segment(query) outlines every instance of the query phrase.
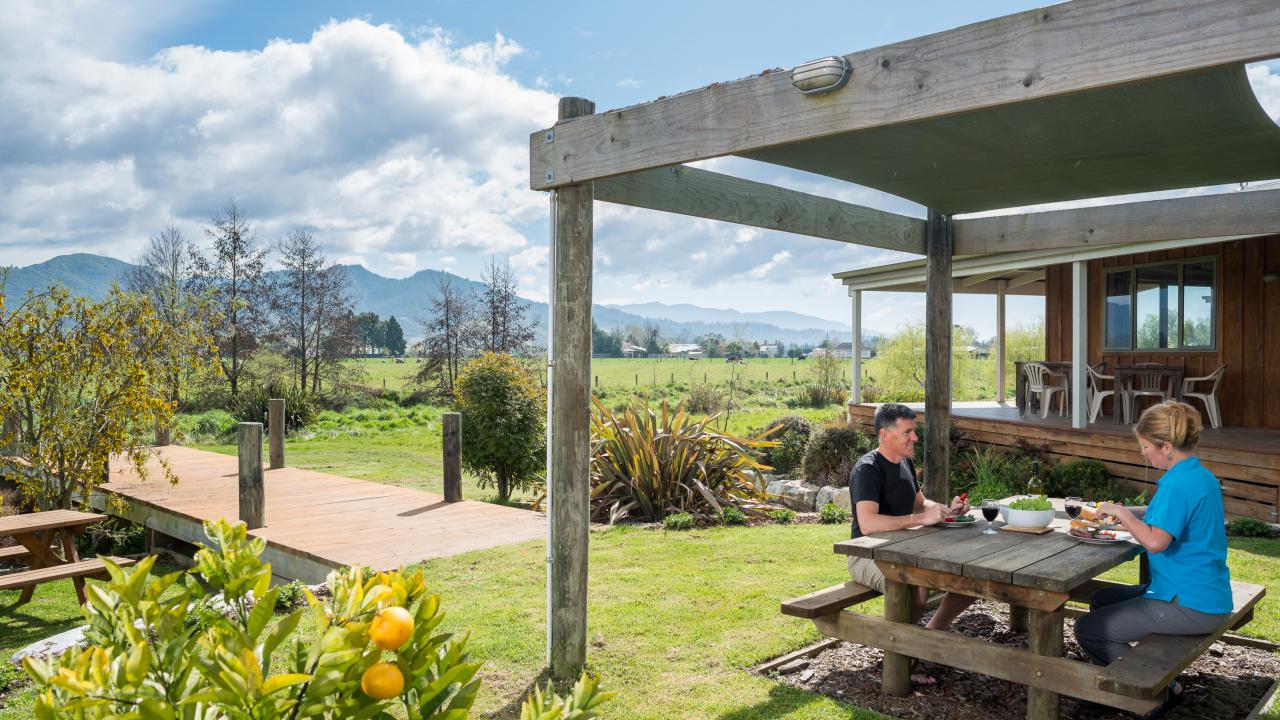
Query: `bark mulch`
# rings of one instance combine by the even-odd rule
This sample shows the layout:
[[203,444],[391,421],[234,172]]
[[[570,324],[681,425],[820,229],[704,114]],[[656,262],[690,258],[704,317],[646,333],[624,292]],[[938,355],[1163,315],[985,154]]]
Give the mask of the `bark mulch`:
[[[841,643],[803,662],[790,663],[784,670],[771,673],[779,681],[894,717],[926,720],[1021,720],[1026,717],[1026,687],[980,674],[939,666],[927,670],[937,684],[915,686],[911,695],[900,699],[881,694],[882,651],[849,643]],[[1280,674],[1280,655],[1262,650],[1217,643],[1178,677],[1186,692],[1184,703],[1165,716],[1174,720],[1233,720],[1246,718]],[[979,600],[957,620],[953,628],[955,632],[1009,646],[1026,647],[1026,634],[1009,631],[1007,607]],[[1134,717],[1126,712],[1086,704],[1063,696],[1060,715],[1067,720],[1117,720]],[[1074,637],[1072,620],[1065,620],[1064,650],[1067,658],[1079,660],[1084,656]]]

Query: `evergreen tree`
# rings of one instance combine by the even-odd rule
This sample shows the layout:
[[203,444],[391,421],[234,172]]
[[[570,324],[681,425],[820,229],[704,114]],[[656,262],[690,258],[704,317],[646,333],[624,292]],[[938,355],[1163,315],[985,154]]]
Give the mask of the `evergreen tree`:
[[398,356],[403,355],[406,347],[406,342],[404,337],[402,328],[394,316],[390,316],[382,326],[382,342],[384,346],[390,354]]

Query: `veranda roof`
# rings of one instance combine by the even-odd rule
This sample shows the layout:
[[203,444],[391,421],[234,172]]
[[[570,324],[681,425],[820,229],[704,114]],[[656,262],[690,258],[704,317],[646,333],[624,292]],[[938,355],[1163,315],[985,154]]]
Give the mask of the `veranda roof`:
[[1105,88],[817,138],[746,153],[744,157],[853,182],[908,199],[947,214],[970,212],[1051,202],[1266,179],[1280,177],[1280,128],[1265,114],[1249,85],[1244,66],[1236,64]]

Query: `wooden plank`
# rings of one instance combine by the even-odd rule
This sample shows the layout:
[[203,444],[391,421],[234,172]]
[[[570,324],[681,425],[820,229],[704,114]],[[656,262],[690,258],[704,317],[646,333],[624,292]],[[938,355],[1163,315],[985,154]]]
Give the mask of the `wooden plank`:
[[827,96],[806,96],[794,90],[789,72],[767,73],[581,119],[530,135],[530,186],[544,190],[620,174],[772,147],[824,136],[946,116],[986,108],[1058,96],[1228,64],[1250,62],[1280,55],[1280,7],[1272,0],[1081,0],[1024,12],[847,55],[852,71],[847,87]]
[[1153,698],[1167,687],[1183,668],[1195,661],[1228,629],[1255,606],[1266,593],[1266,587],[1232,581],[1233,611],[1217,632],[1205,635],[1182,636],[1166,635],[1153,635],[1139,642],[1138,647],[1104,668],[1098,679],[1098,689],[1145,698]]
[[[1272,388],[1280,387],[1280,283],[1274,282],[1267,283],[1264,278],[1263,293],[1263,304],[1261,308],[1265,347],[1263,354],[1265,367],[1263,368],[1264,382],[1263,387]],[[1264,265],[1259,271],[1265,274],[1280,274],[1280,235],[1276,235],[1262,240],[1253,240],[1263,245]],[[1267,393],[1265,397],[1266,409],[1264,427],[1280,428],[1280,397],[1275,393]]]
[[[927,556],[918,558],[916,565],[923,569],[934,570],[956,574],[962,574],[964,565],[979,558],[996,553],[1002,552],[1008,548],[1021,543],[1023,539],[1011,533],[1002,533],[992,536],[979,533],[976,538],[961,538],[944,547],[935,549]],[[947,531],[953,533],[961,533],[961,531]]]
[[[886,579],[886,588],[883,608],[885,623],[891,627],[911,627],[910,619],[913,590],[910,585]],[[885,694],[900,697],[910,694],[911,684],[909,675],[910,657],[893,651],[886,646],[883,658],[882,689]],[[819,620],[831,619],[832,615],[824,615]]]
[[[26,589],[43,583],[66,579],[106,575],[106,570],[100,557],[70,563],[66,563],[35,569],[0,575],[0,590]],[[122,566],[128,566],[137,562],[131,559],[108,556],[111,561]]]
[[[1059,610],[1048,611],[1032,608],[1029,613],[1028,643],[1030,651],[1038,655],[1058,659],[1062,658],[1063,642],[1063,613]],[[1058,693],[1033,686],[1028,689],[1028,703],[1027,716],[1028,720],[1057,720],[1059,713],[1059,700]]]
[[239,461],[238,484],[238,518],[245,523],[250,530],[262,527],[265,523],[265,496],[262,462],[262,423],[243,423],[238,424],[238,455]]
[[268,414],[269,442],[269,467],[274,470],[285,467],[285,452],[284,448],[285,426],[285,400],[278,398],[269,399]]
[[1243,365],[1243,342],[1241,317],[1244,311],[1242,282],[1244,273],[1243,258],[1243,240],[1227,244],[1223,249],[1219,290],[1221,298],[1219,326],[1222,361],[1230,364],[1219,390],[1219,401],[1222,412],[1224,424],[1234,426],[1243,425],[1242,398],[1245,392]]
[[24,559],[30,555],[30,551],[23,546],[19,545],[0,548],[0,562],[15,562]]
[[1244,275],[1241,280],[1243,311],[1237,320],[1241,323],[1243,357],[1242,361],[1244,392],[1241,406],[1242,414],[1241,425],[1248,427],[1260,427],[1264,420],[1264,397],[1269,393],[1257,391],[1265,388],[1264,351],[1265,312],[1262,308],[1263,296],[1263,282],[1260,270],[1263,265],[1262,243],[1255,241],[1244,242]]
[[80,527],[96,523],[106,519],[106,515],[68,510],[53,510],[0,517],[0,535],[13,535],[19,533],[32,533],[52,529],[68,527]]
[[1169,240],[1270,234],[1280,227],[1280,189],[1235,192],[1050,211],[956,220],[956,255],[967,255],[1138,243]]
[[927,232],[927,267],[925,325],[925,367],[926,414],[929,419],[924,428],[924,495],[935,502],[950,503],[950,430],[953,326],[952,321],[952,266],[954,243],[953,225],[950,217],[930,209],[928,213]]
[[1028,587],[972,578],[885,561],[877,561],[877,565],[888,580],[923,587],[1032,608],[1044,610],[1057,610],[1068,600],[1067,594],[1036,590]]
[[824,638],[824,639],[803,648],[783,655],[756,666],[755,671],[760,674],[767,674],[795,660],[814,656],[828,649],[838,646],[841,641],[833,638]]
[[1013,583],[1013,572],[1073,547],[1078,543],[1065,534],[1055,532],[1049,534],[1033,536],[1017,536],[1026,539],[1023,543],[1009,548],[1001,552],[980,558],[966,564],[964,570],[964,576],[1007,583]]
[[918,219],[692,167],[672,166],[601,179],[594,183],[594,200],[669,212],[856,244],[924,255],[924,222]]
[[442,443],[444,478],[444,502],[458,502],[462,500],[461,441],[461,413],[443,413],[442,418]]
[[925,534],[939,532],[939,528],[932,526],[922,526],[920,527],[881,533],[871,536],[865,535],[859,538],[846,540],[835,543],[833,549],[835,553],[857,557],[872,558],[875,550],[888,544],[898,542]]
[[813,619],[880,596],[879,591],[849,581],[845,583],[781,602],[781,614],[804,619]]
[[1012,582],[1017,585],[1038,588],[1048,591],[1066,593],[1088,580],[1141,554],[1143,548],[1135,543],[1108,545],[1087,544],[1074,539],[1075,546],[1014,571],[1012,575]]
[[1036,686],[1059,693],[1139,713],[1146,712],[1159,705],[1156,701],[1135,699],[1099,689],[1097,685],[1098,675],[1104,668],[1057,657],[1039,656],[1027,650],[991,643],[954,633],[892,622],[843,610],[837,615],[814,619],[815,625],[826,636],[898,653],[1029,686]]

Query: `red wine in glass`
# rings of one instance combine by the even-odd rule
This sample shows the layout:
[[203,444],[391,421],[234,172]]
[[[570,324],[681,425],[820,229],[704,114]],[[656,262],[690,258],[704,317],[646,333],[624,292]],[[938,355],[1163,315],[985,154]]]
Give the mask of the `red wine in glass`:
[[1074,520],[1081,514],[1082,508],[1081,500],[1078,498],[1067,498],[1065,501],[1065,510],[1069,517]]
[[981,508],[983,516],[989,523],[994,521],[999,515],[999,506],[985,507],[985,506]]

